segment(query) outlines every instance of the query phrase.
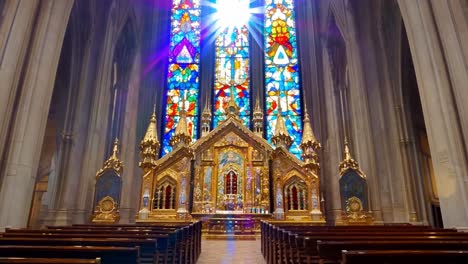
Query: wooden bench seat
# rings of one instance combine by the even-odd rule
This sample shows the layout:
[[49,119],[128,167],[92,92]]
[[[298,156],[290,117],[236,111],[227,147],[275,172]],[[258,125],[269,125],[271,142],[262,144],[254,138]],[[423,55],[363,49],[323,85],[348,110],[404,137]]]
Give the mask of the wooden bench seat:
[[17,264],[100,264],[101,262],[100,258],[92,259],[76,259],[54,258],[16,258],[0,257],[0,263]]
[[41,246],[7,245],[0,245],[0,256],[5,257],[26,257],[43,258],[60,258],[83,259],[92,259],[101,258],[101,264],[140,264],[139,255],[139,247],[108,247],[110,246],[103,247],[81,246]]
[[341,261],[342,251],[345,250],[351,251],[364,250],[403,250],[407,251],[414,250],[461,250],[463,251],[468,250],[468,241],[443,241],[438,240],[434,241],[422,240],[415,241],[413,240],[391,241],[360,241],[352,240],[350,241],[318,241],[317,244],[318,255],[320,262],[318,263],[338,263]]
[[162,251],[166,249],[162,247],[167,244],[168,236],[164,237],[164,241],[159,240],[159,249],[158,247],[158,239],[143,239],[121,238],[82,238],[78,237],[70,238],[49,238],[45,239],[40,237],[23,237],[4,237],[0,238],[0,245],[8,245],[49,246],[97,246],[104,247],[108,246],[117,247],[140,247],[140,253],[139,257],[141,263],[154,263],[154,257],[158,250]]
[[[38,246],[61,247],[75,246],[86,247],[138,247],[139,251],[139,261],[142,263],[195,263],[201,252],[201,222],[167,223],[160,225],[87,225],[72,226],[50,227],[46,229],[37,230],[21,229],[7,229],[4,233],[0,233],[0,245],[11,246],[27,246],[34,247]],[[24,255],[20,255],[17,257],[24,257]]]
[[370,264],[381,263],[383,259],[386,264],[407,264],[414,263],[437,264],[443,263],[446,264],[464,264],[468,263],[468,251],[444,250],[370,250],[350,251],[344,250],[342,253],[342,264]]
[[[453,244],[457,244],[459,248],[454,248],[458,250],[468,250],[467,245],[468,237],[467,233],[459,232],[455,229],[435,229],[427,227],[413,226],[339,226],[335,227],[331,226],[310,226],[298,224],[282,223],[274,223],[262,222],[261,226],[262,228],[261,249],[267,263],[309,263],[330,262],[335,263],[341,260],[341,250],[353,250],[353,248],[336,248],[335,252],[329,256],[318,251],[318,247],[319,243],[350,242],[357,243],[362,242],[369,246],[373,246],[376,243],[389,243],[394,242],[394,245],[400,245],[397,249],[407,249],[400,243],[406,243],[409,241],[413,241],[414,250],[426,250],[425,244],[420,244],[417,248],[414,243],[432,243],[433,248],[428,248],[434,250],[447,250],[451,249],[448,245]],[[395,249],[387,245],[387,247],[375,248],[357,247],[357,250],[383,250],[383,251]]]

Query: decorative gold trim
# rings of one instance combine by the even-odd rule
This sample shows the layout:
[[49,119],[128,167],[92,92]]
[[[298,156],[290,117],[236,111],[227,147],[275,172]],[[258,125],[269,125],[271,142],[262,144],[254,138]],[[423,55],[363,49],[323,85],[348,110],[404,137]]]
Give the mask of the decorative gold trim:
[[373,222],[373,217],[363,210],[364,209],[362,203],[362,201],[358,198],[354,196],[349,198],[346,202],[346,206],[345,211],[346,214],[344,218],[344,224],[372,224]]
[[340,163],[339,168],[340,174],[340,178],[344,175],[347,170],[351,169],[357,172],[361,177],[365,179],[367,177],[366,176],[362,171],[359,166],[359,165],[352,157],[349,149],[349,145],[347,139],[345,139],[344,152],[344,158]]
[[282,110],[281,107],[281,103],[278,95],[278,102],[277,119],[274,134],[271,140],[276,147],[283,147],[287,149],[289,149],[292,144],[293,141],[291,137],[288,132],[284,123],[284,120],[281,114]]
[[156,121],[155,106],[145,135],[143,139],[140,144],[140,151],[141,161],[139,162],[139,166],[144,169],[147,168],[153,168],[156,164],[157,159],[160,147],[160,144],[158,140],[158,136],[157,132]]
[[116,138],[114,142],[113,151],[112,155],[105,161],[104,166],[104,167],[97,171],[96,175],[96,179],[103,175],[105,171],[109,170],[113,170],[116,171],[118,176],[120,177],[120,173],[122,172],[123,168],[123,163],[118,159],[117,155],[119,151],[118,146],[119,142],[117,138]]
[[92,217],[92,222],[97,223],[115,223],[119,221],[120,217],[117,204],[113,198],[109,196],[106,196],[100,200],[96,206],[94,213]]

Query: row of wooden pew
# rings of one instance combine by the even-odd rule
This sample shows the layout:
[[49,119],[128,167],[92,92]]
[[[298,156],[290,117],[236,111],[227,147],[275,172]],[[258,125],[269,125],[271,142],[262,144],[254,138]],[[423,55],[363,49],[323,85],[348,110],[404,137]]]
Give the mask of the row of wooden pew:
[[83,225],[61,226],[50,226],[45,229],[34,230],[28,229],[6,229],[0,236],[0,263],[59,263],[66,264],[79,263],[124,264],[153,263],[157,264],[168,263],[196,263],[201,251],[201,222],[174,222],[170,223],[160,223],[129,225]]
[[302,224],[297,224],[274,222],[261,222],[261,250],[267,264],[294,263],[345,263],[349,264],[382,263],[389,264],[396,263],[400,264],[407,263],[441,263],[448,264],[468,263],[468,233],[459,232],[455,229],[436,229],[426,226],[399,225],[383,226],[313,226]]

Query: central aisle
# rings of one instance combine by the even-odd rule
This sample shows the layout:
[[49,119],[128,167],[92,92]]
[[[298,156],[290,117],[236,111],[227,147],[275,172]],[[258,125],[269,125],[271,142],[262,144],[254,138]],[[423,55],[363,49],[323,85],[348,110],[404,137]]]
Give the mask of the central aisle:
[[202,252],[198,261],[197,264],[227,264],[231,263],[242,264],[266,264],[261,253],[261,248],[260,239],[255,240],[208,240],[202,239]]

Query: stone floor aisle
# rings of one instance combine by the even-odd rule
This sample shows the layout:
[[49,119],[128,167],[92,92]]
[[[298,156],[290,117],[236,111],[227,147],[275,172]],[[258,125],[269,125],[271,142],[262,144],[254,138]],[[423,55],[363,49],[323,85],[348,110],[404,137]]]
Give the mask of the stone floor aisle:
[[261,253],[260,242],[259,239],[254,241],[252,240],[202,240],[202,252],[197,264],[228,264],[232,263],[239,264],[266,264]]

